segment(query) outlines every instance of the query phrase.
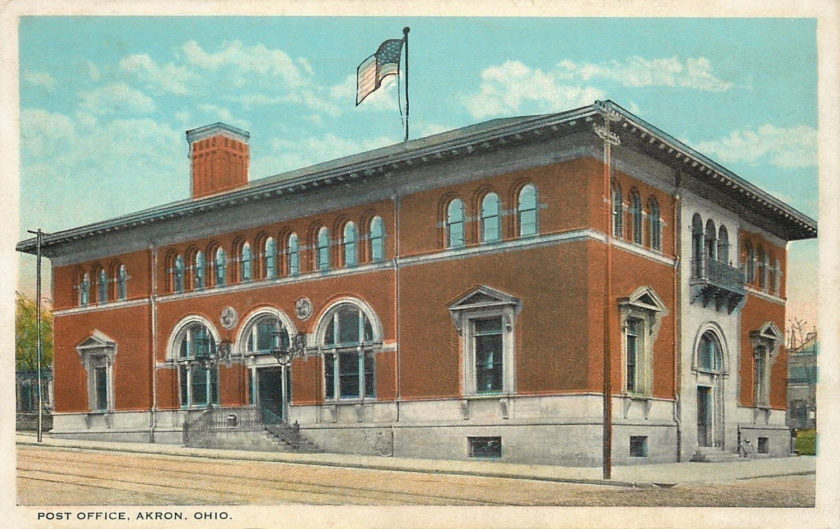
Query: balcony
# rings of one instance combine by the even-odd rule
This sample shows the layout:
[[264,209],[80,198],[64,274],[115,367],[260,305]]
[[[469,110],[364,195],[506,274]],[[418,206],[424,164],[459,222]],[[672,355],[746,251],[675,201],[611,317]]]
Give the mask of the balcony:
[[744,271],[713,259],[692,259],[692,277],[690,281],[692,303],[700,301],[704,308],[714,303],[715,309],[719,311],[725,308],[730,314],[738,307],[745,296],[745,276]]

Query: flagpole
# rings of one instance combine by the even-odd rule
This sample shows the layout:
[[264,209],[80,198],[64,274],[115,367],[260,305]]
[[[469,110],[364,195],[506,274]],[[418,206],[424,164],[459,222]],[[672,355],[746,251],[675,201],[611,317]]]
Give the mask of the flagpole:
[[410,27],[404,27],[403,29],[405,50],[405,80],[406,102],[405,137],[404,141],[408,141],[409,133],[409,72],[408,49],[408,34],[410,31]]

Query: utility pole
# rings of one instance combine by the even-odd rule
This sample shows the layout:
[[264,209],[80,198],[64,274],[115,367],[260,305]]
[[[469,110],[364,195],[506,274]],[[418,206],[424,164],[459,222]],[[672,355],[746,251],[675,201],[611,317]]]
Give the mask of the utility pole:
[[37,443],[42,442],[42,435],[43,427],[42,423],[43,407],[42,382],[42,326],[41,303],[41,246],[43,233],[39,227],[35,232],[28,230],[28,233],[36,234],[36,311],[37,333],[37,366],[38,408],[37,435]]

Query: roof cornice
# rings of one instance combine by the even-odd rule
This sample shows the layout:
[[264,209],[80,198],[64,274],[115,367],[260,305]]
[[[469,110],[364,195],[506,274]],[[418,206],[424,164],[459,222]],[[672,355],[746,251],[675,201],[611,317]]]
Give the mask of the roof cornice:
[[[254,181],[242,188],[193,200],[183,200],[98,222],[42,236],[42,248],[58,247],[91,237],[190,216],[217,209],[338,184],[344,184],[395,170],[413,168],[513,146],[537,139],[561,135],[581,125],[598,120],[603,112],[614,112],[619,118],[612,130],[620,135],[631,134],[658,150],[675,165],[685,167],[699,176],[705,175],[711,184],[724,191],[739,195],[760,212],[766,212],[792,228],[788,232],[788,241],[816,237],[817,229],[815,221],[676,139],[634,115],[610,100],[560,113],[496,120],[386,147]],[[35,237],[17,243],[16,251],[35,253]]]

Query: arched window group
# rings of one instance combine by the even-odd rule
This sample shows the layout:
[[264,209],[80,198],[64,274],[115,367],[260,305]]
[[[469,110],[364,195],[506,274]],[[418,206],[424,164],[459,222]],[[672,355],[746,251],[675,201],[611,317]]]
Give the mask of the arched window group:
[[779,262],[772,249],[765,251],[764,247],[761,242],[745,239],[743,243],[742,259],[745,272],[745,279],[748,284],[757,289],[777,295],[780,293],[782,271]]
[[216,357],[217,353],[217,339],[208,323],[194,318],[177,331],[173,341],[172,360],[178,365],[178,375],[180,402],[182,408],[205,407],[209,404],[219,404],[218,377],[218,369],[215,364],[206,360]]
[[630,216],[629,227],[625,229],[625,208],[624,197],[621,186],[617,181],[613,181],[611,188],[611,227],[612,235],[617,238],[626,238],[638,245],[647,245],[653,250],[662,251],[662,221],[660,207],[656,198],[651,195],[644,204],[637,188],[631,188],[628,195],[627,210]]
[[[537,235],[539,231],[539,207],[537,187],[529,182],[520,188],[515,188],[512,198],[516,205],[512,227],[507,228],[504,219],[506,215],[501,198],[497,193],[490,191],[481,194],[474,207],[477,214],[474,218],[478,221],[477,232],[472,237],[482,243],[491,243],[503,240],[506,232],[515,234],[519,237],[527,237]],[[462,248],[468,243],[467,224],[469,219],[464,201],[457,197],[450,197],[442,203],[442,240],[444,248]]]
[[319,323],[317,334],[320,346],[324,352],[324,396],[326,400],[372,398],[376,397],[375,360],[375,346],[381,345],[377,322],[372,319],[375,317],[358,304],[349,301],[336,304],[326,312]]
[[92,304],[102,305],[112,301],[125,301],[128,296],[128,284],[129,276],[125,265],[115,260],[107,267],[97,264],[92,265],[87,271],[80,267],[76,271],[73,285],[75,302],[79,306],[88,306]]
[[[373,215],[362,218],[362,224],[349,220],[335,225],[335,232],[327,226],[318,226],[302,239],[295,231],[284,231],[276,238],[260,231],[253,239],[237,238],[227,249],[215,241],[200,249],[192,245],[184,252],[173,249],[164,256],[165,279],[162,283],[167,293],[180,294],[190,290],[197,291],[207,288],[223,287],[231,283],[238,284],[297,275],[306,271],[327,271],[339,266],[354,267],[366,262],[372,263],[384,260],[386,256],[386,229],[382,216]],[[98,270],[89,280],[86,299],[97,299]],[[81,275],[76,283],[78,299],[82,299]]]
[[717,227],[712,219],[708,219],[704,225],[700,215],[695,213],[692,218],[691,230],[692,234],[692,276],[696,278],[715,278],[728,276],[731,265],[729,258],[730,253],[728,231],[724,224]]

